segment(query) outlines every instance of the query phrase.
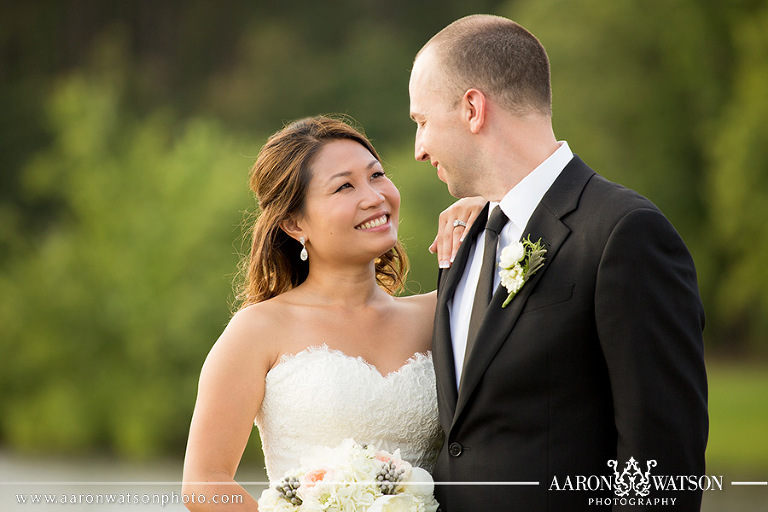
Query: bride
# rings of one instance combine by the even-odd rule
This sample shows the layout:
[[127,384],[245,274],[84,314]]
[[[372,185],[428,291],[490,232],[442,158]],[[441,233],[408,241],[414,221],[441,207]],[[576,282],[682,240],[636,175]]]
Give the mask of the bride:
[[[385,173],[375,150],[366,137],[344,122],[322,116],[300,120],[273,135],[264,146],[251,172],[251,187],[259,200],[260,214],[255,223],[243,303],[209,353],[202,370],[185,460],[183,493],[209,496],[243,494],[242,510],[257,510],[256,501],[234,482],[234,476],[255,420],[260,432],[269,480],[276,483],[313,446],[334,446],[347,437],[392,452],[397,448],[407,462],[431,471],[443,438],[438,421],[434,371],[429,353],[436,299],[435,293],[405,297],[393,296],[403,286],[408,263],[397,236],[401,195]],[[441,215],[441,246],[450,247],[457,228],[475,219],[485,200],[461,200]],[[188,503],[190,509],[219,508],[214,504]]]

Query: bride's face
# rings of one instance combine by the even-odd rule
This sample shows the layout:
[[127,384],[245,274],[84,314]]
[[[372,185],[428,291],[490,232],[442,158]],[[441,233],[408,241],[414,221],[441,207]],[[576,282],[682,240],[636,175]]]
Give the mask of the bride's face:
[[306,235],[310,261],[317,259],[338,262],[353,259],[363,262],[371,261],[385,253],[396,245],[399,216],[400,198],[399,191],[386,175],[379,161],[362,145],[355,141],[343,139],[326,143],[315,158],[312,167],[312,177],[308,187],[303,217],[298,223]]

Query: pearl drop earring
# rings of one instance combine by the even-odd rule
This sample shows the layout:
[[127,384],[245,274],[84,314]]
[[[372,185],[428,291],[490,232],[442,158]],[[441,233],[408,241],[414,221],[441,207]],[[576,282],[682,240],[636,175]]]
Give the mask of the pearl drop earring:
[[308,254],[305,246],[306,240],[304,237],[301,237],[299,241],[302,245],[302,249],[300,253],[300,258],[303,262],[308,260]]

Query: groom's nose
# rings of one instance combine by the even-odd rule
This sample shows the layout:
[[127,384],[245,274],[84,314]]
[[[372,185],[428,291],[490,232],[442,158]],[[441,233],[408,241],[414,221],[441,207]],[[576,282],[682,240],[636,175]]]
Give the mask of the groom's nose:
[[423,148],[421,144],[420,140],[417,136],[415,143],[415,159],[418,161],[425,161],[429,160],[429,156],[427,152]]

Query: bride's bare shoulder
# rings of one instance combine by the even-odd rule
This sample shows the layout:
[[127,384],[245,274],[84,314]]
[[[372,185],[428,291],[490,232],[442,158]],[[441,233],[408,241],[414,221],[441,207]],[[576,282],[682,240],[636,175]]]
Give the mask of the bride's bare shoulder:
[[396,299],[398,303],[417,314],[432,317],[434,314],[436,306],[436,291],[423,294],[419,294],[403,297],[399,297]]
[[260,332],[264,330],[270,330],[276,327],[289,313],[288,309],[284,303],[277,298],[273,298],[265,301],[246,306],[238,310],[232,317],[227,327],[231,328],[250,330],[256,329]]
[[273,299],[243,307],[234,314],[212,349],[227,352],[233,355],[251,359],[256,358],[262,361],[267,367],[271,367],[280,352],[280,326],[288,322],[289,310],[280,302]]
[[392,326],[393,331],[397,331],[403,339],[410,338],[416,343],[416,350],[422,352],[429,350],[431,343],[432,333],[434,322],[434,316],[436,304],[436,292],[430,293],[397,298],[396,301],[400,310],[400,315],[398,315],[401,320]]

